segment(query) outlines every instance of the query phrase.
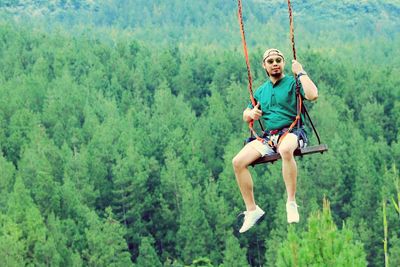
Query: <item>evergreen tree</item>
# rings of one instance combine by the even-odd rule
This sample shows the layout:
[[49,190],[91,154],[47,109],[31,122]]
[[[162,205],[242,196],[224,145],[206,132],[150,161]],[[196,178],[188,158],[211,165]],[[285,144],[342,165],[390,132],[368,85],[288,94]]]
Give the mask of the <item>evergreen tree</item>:
[[240,247],[238,239],[232,234],[230,234],[229,236],[228,234],[226,241],[226,245],[224,253],[224,258],[222,266],[239,267],[249,266],[249,265],[246,258],[246,253],[245,249],[241,248]]
[[0,153],[0,171],[1,175],[0,182],[0,213],[6,211],[6,205],[8,200],[9,194],[12,190],[13,185],[14,181],[14,176],[16,171],[15,168],[12,163],[8,162]]
[[166,152],[165,164],[160,174],[160,184],[157,195],[159,195],[160,208],[154,218],[158,223],[158,229],[165,229],[161,232],[157,232],[155,237],[159,240],[163,249],[163,256],[172,258],[179,257],[181,252],[180,249],[176,249],[177,243],[177,234],[179,227],[179,221],[182,215],[182,200],[185,193],[192,188],[185,173],[184,166],[179,157],[178,159],[173,151]]
[[[384,184],[382,190],[382,195],[383,201],[386,201],[386,225],[388,231],[387,235],[388,241],[388,250],[389,262],[390,266],[397,266],[400,262],[400,234],[398,230],[400,226],[400,212],[399,208],[400,196],[400,178],[398,170],[394,164],[390,169],[385,168],[385,174],[383,177]],[[381,225],[381,229],[386,226]]]
[[218,263],[222,262],[223,257],[222,253],[225,249],[228,236],[226,230],[232,227],[232,225],[235,220],[235,214],[232,214],[228,209],[224,199],[220,196],[218,196],[217,189],[217,183],[211,180],[205,189],[204,196],[204,205],[203,209],[208,223],[213,232],[214,236],[213,240],[207,240],[207,247],[210,251],[209,256],[215,266]]
[[25,109],[17,109],[10,119],[10,123],[4,128],[7,130],[7,134],[8,138],[4,141],[5,151],[5,156],[11,161],[15,164],[20,160],[21,156],[21,151],[24,146],[29,144],[30,138],[30,133],[35,126],[39,123],[38,117],[29,110]]
[[[95,190],[94,181],[90,180],[88,156],[88,152],[86,147],[82,147],[79,151],[75,147],[72,151],[65,143],[62,147],[62,156],[64,163],[64,171],[63,178],[64,186],[69,183],[70,183],[73,188],[74,194],[73,198],[78,198],[80,202],[91,208],[96,208],[95,204],[96,200],[99,196],[99,191]],[[65,206],[62,210],[62,214],[69,214]],[[65,200],[70,199],[64,195],[62,199]],[[75,211],[69,210],[73,213]]]
[[225,146],[229,136],[233,130],[231,122],[228,118],[228,114],[226,111],[226,105],[224,100],[220,93],[213,87],[212,94],[208,99],[208,108],[205,115],[201,118],[195,128],[193,135],[195,139],[200,140],[201,147],[203,151],[202,156],[203,161],[206,162],[208,168],[212,170],[213,176],[216,177],[222,170],[222,159],[224,151],[224,146]]
[[88,266],[107,266],[120,267],[132,265],[126,242],[123,238],[125,231],[123,227],[112,217],[111,209],[107,209],[107,218],[104,220],[100,220],[94,212],[87,213],[88,227],[85,231],[88,247],[83,253],[83,254]]
[[99,191],[99,196],[96,200],[96,208],[99,210],[104,210],[107,206],[111,205],[113,185],[112,180],[112,169],[117,157],[118,151],[118,140],[120,133],[120,127],[121,121],[114,101],[104,101],[104,122],[96,128],[93,137],[89,142],[87,146],[87,156],[89,180],[93,181],[94,189]]
[[45,216],[52,211],[58,212],[60,208],[60,182],[63,170],[61,159],[59,151],[47,137],[45,133],[45,129],[39,127],[34,129],[30,135],[31,142],[25,149],[19,164],[19,175],[23,178],[24,182],[31,190],[32,197]]
[[50,214],[46,222],[47,232],[46,242],[42,244],[39,244],[37,249],[38,257],[43,262],[48,266],[77,266],[81,261],[80,256],[75,252],[70,243],[70,239],[74,238],[69,236],[68,237],[65,226],[62,221],[53,214]]
[[62,219],[59,226],[56,221],[54,227],[49,219],[48,226],[49,230],[51,231],[53,227],[65,233],[62,237],[58,236],[54,237],[57,239],[61,239],[60,243],[65,242],[71,250],[71,258],[72,264],[79,264],[83,259],[83,251],[87,248],[88,244],[85,234],[85,232],[89,226],[89,218],[87,214],[92,213],[92,209],[85,205],[80,194],[77,194],[79,191],[73,182],[68,178],[66,178],[62,187],[62,213],[58,216]]
[[192,188],[188,185],[186,190],[182,192],[182,203],[179,221],[179,228],[176,234],[177,248],[183,260],[187,264],[200,257],[208,255],[209,251],[207,244],[208,240],[214,240],[214,237],[209,225],[206,220],[204,212],[201,208],[202,205],[200,197],[201,193],[199,188]]
[[15,267],[22,266],[26,264],[25,259],[26,243],[22,238],[22,232],[21,228],[8,217],[6,215],[0,214],[0,256],[2,260],[2,264],[5,266]]
[[190,132],[196,120],[195,115],[182,95],[175,97],[171,92],[165,81],[164,81],[157,90],[154,95],[154,101],[152,111],[152,116],[149,122],[149,126],[151,130],[147,135],[150,140],[157,140],[157,153],[155,153],[159,160],[162,162],[161,158],[165,151],[171,150],[175,151],[177,157],[182,157],[189,148],[190,140]]
[[352,231],[344,226],[342,230],[339,231],[333,222],[328,201],[324,200],[324,206],[323,211],[313,215],[309,218],[307,231],[300,234],[297,234],[293,226],[289,226],[287,239],[280,248],[277,260],[277,266],[308,266],[312,265],[331,266],[366,266],[366,256],[362,246],[359,242],[354,241],[352,235]]
[[145,267],[161,267],[162,265],[154,248],[154,239],[150,236],[146,236],[148,237],[143,237],[139,248],[139,256],[136,261],[136,265],[138,266]]
[[[16,234],[20,233],[20,244],[15,244],[18,246],[22,245],[23,251],[23,260],[27,265],[31,264],[35,265],[46,264],[46,260],[40,257],[40,248],[46,241],[46,228],[44,224],[44,220],[40,213],[40,212],[30,196],[30,192],[25,186],[20,176],[17,175],[13,191],[10,195],[7,205],[8,207],[7,216],[15,225],[18,229],[16,229]],[[55,251],[51,251],[56,258],[57,256]]]
[[389,262],[390,266],[399,266],[400,262],[400,238],[399,238],[394,234],[390,239],[389,259]]
[[[375,162],[371,158],[373,154],[369,151],[374,150],[371,139],[367,139],[366,144],[372,144],[370,145],[364,145],[357,148],[353,146],[359,152],[355,156],[359,158],[355,162],[354,166],[356,173],[353,191],[355,192],[352,202],[352,209],[351,218],[355,223],[358,229],[359,238],[364,244],[368,253],[368,261],[377,265],[383,261],[383,254],[381,249],[381,244],[379,231],[382,229],[381,211],[380,198],[383,181],[378,175],[378,171],[374,165],[364,164],[367,162]],[[355,136],[353,140],[354,141],[357,136]],[[361,142],[357,142],[357,144],[361,144]]]
[[[113,169],[114,178],[113,185],[113,209],[117,219],[126,227],[126,238],[131,246],[137,246],[140,242],[140,236],[147,234],[146,223],[151,217],[151,210],[155,201],[152,197],[152,189],[157,185],[151,184],[150,175],[154,162],[150,160],[140,154],[132,144],[126,148],[125,157],[117,159],[116,164]],[[142,220],[146,217],[146,221]]]

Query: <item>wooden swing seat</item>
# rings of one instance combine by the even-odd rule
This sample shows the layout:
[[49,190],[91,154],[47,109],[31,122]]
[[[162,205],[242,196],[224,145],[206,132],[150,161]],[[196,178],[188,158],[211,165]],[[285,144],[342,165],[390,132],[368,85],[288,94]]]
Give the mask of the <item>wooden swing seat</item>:
[[[321,153],[328,151],[328,147],[327,144],[322,144],[314,146],[308,146],[300,149],[296,149],[293,154],[296,156],[301,156],[309,154],[317,153]],[[269,163],[273,163],[278,160],[282,158],[281,157],[279,153],[273,153],[275,154],[268,155],[261,157],[252,163],[251,166],[257,165],[258,164]]]

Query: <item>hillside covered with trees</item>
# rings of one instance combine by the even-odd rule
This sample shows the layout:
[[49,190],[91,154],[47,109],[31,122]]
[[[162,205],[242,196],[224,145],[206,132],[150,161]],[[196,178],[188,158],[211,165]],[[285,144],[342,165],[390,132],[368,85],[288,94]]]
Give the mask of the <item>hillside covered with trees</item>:
[[[265,219],[245,235],[238,234],[241,221],[237,216],[244,207],[234,176],[231,161],[248,135],[247,125],[242,121],[242,112],[248,103],[247,76],[236,15],[236,1],[100,1],[1,1],[0,40],[0,217],[0,254],[5,266],[296,266],[383,266],[388,258],[391,266],[400,266],[400,160],[400,100],[399,1],[383,1],[293,1],[299,60],[320,89],[316,103],[306,103],[324,143],[329,145],[328,153],[299,158],[298,201],[301,217],[300,224],[287,226],[285,218],[285,193],[280,164],[259,165],[251,169],[254,179],[257,201],[267,213]],[[259,64],[262,51],[269,46],[281,47],[290,60],[286,1],[245,1],[244,14],[255,88],[267,79]],[[312,144],[317,141],[310,131]]]

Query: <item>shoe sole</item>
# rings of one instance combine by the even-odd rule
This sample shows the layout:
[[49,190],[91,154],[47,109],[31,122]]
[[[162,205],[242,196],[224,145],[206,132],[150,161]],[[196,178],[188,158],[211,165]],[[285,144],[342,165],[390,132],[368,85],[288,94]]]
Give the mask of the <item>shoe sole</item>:
[[255,225],[260,222],[262,222],[265,218],[265,211],[264,214],[260,216],[260,218],[256,221],[254,225]]
[[299,223],[300,218],[296,220],[288,220],[286,221],[290,224],[295,223]]
[[253,228],[255,225],[263,221],[265,217],[265,211],[256,221],[250,228],[243,232],[241,232],[238,230],[239,233],[241,233],[241,234],[246,232]]

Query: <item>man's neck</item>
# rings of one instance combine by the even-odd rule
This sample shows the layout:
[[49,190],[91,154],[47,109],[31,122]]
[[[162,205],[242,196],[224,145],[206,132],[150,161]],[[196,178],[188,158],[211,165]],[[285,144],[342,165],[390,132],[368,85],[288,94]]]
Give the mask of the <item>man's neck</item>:
[[274,85],[280,80],[286,76],[283,74],[279,75],[281,76],[270,76],[270,79],[273,85]]

